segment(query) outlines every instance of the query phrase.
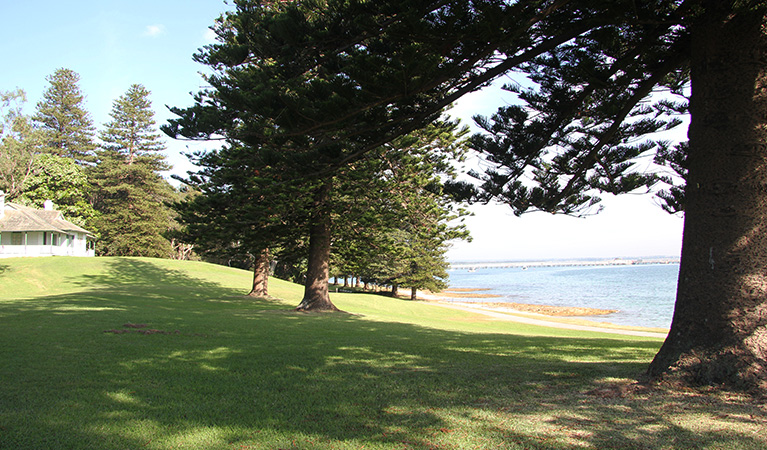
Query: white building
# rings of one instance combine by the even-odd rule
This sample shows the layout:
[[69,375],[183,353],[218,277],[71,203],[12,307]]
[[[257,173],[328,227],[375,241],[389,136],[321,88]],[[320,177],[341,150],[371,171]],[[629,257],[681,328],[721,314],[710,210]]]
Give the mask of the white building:
[[5,193],[0,190],[0,258],[28,256],[95,256],[94,245],[94,234],[64,219],[61,212],[54,209],[52,202],[46,200],[44,209],[40,210],[12,203],[5,203]]

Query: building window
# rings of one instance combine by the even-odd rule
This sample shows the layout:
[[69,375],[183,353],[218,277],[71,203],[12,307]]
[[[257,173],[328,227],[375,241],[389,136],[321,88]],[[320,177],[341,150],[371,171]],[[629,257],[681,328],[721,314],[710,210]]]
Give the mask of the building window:
[[14,232],[11,236],[11,245],[23,245],[23,233],[18,232]]
[[59,235],[55,233],[52,233],[51,236],[51,244],[54,246],[58,246],[59,244]]

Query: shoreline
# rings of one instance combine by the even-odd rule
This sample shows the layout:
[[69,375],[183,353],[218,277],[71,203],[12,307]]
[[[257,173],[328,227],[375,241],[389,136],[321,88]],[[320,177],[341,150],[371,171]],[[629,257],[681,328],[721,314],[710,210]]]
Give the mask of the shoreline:
[[489,289],[469,288],[459,288],[453,289],[449,288],[438,293],[424,292],[419,291],[418,296],[428,301],[438,301],[450,303],[454,303],[498,309],[507,309],[512,311],[534,313],[549,316],[590,316],[607,315],[619,312],[619,310],[582,307],[559,306],[540,304],[530,304],[511,302],[473,301],[474,300],[462,301],[462,299],[484,299],[501,298],[501,296],[493,294],[478,294],[474,292],[490,290]]
[[[599,322],[583,318],[589,316],[596,316],[617,312],[613,310],[606,310],[578,307],[570,307],[499,302],[483,302],[463,301],[456,299],[449,289],[439,293],[426,292],[418,291],[418,298],[428,303],[443,307],[478,313],[493,318],[549,327],[627,335],[647,337],[665,338],[670,330],[663,328],[654,328],[615,324],[607,322]],[[486,294],[469,294],[462,298],[482,298],[499,297]],[[474,290],[462,289],[464,293]],[[450,297],[442,295],[444,293],[452,294]],[[488,297],[473,297],[479,295]]]
[[590,266],[623,266],[636,265],[679,264],[680,257],[665,257],[609,258],[563,259],[519,261],[454,262],[450,264],[450,270],[465,270],[509,268],[520,268],[525,269],[539,267],[567,267]]

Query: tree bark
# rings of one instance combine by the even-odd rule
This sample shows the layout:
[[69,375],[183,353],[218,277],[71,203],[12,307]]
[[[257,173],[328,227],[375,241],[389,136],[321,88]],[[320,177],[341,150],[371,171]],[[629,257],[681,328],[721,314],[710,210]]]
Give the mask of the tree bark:
[[679,381],[689,384],[723,385],[733,389],[767,389],[767,42],[764,31],[765,9],[727,16],[727,2],[709,1],[706,7],[706,17],[692,27],[691,91],[688,168],[683,244],[676,303],[670,333],[647,371],[652,377]]
[[296,311],[338,311],[329,298],[329,267],[331,248],[331,220],[329,204],[329,200],[332,183],[329,179],[315,192],[313,206],[312,222],[310,226],[309,251],[307,272],[304,296],[301,302],[297,307]]
[[418,300],[417,299],[417,288],[413,287],[411,289],[411,297],[410,297],[412,301]]
[[248,295],[252,297],[268,297],[269,260],[269,253],[268,249],[263,249],[257,256],[254,265],[254,273],[252,289]]

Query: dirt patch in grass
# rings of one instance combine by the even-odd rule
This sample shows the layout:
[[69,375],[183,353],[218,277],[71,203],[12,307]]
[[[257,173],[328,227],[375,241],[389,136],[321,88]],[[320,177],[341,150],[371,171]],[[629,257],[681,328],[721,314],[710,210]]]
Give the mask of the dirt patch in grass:
[[105,330],[104,333],[119,334],[140,334],[144,335],[163,334],[182,334],[179,330],[170,331],[148,328],[148,324],[141,324],[125,323],[122,329],[115,329]]

